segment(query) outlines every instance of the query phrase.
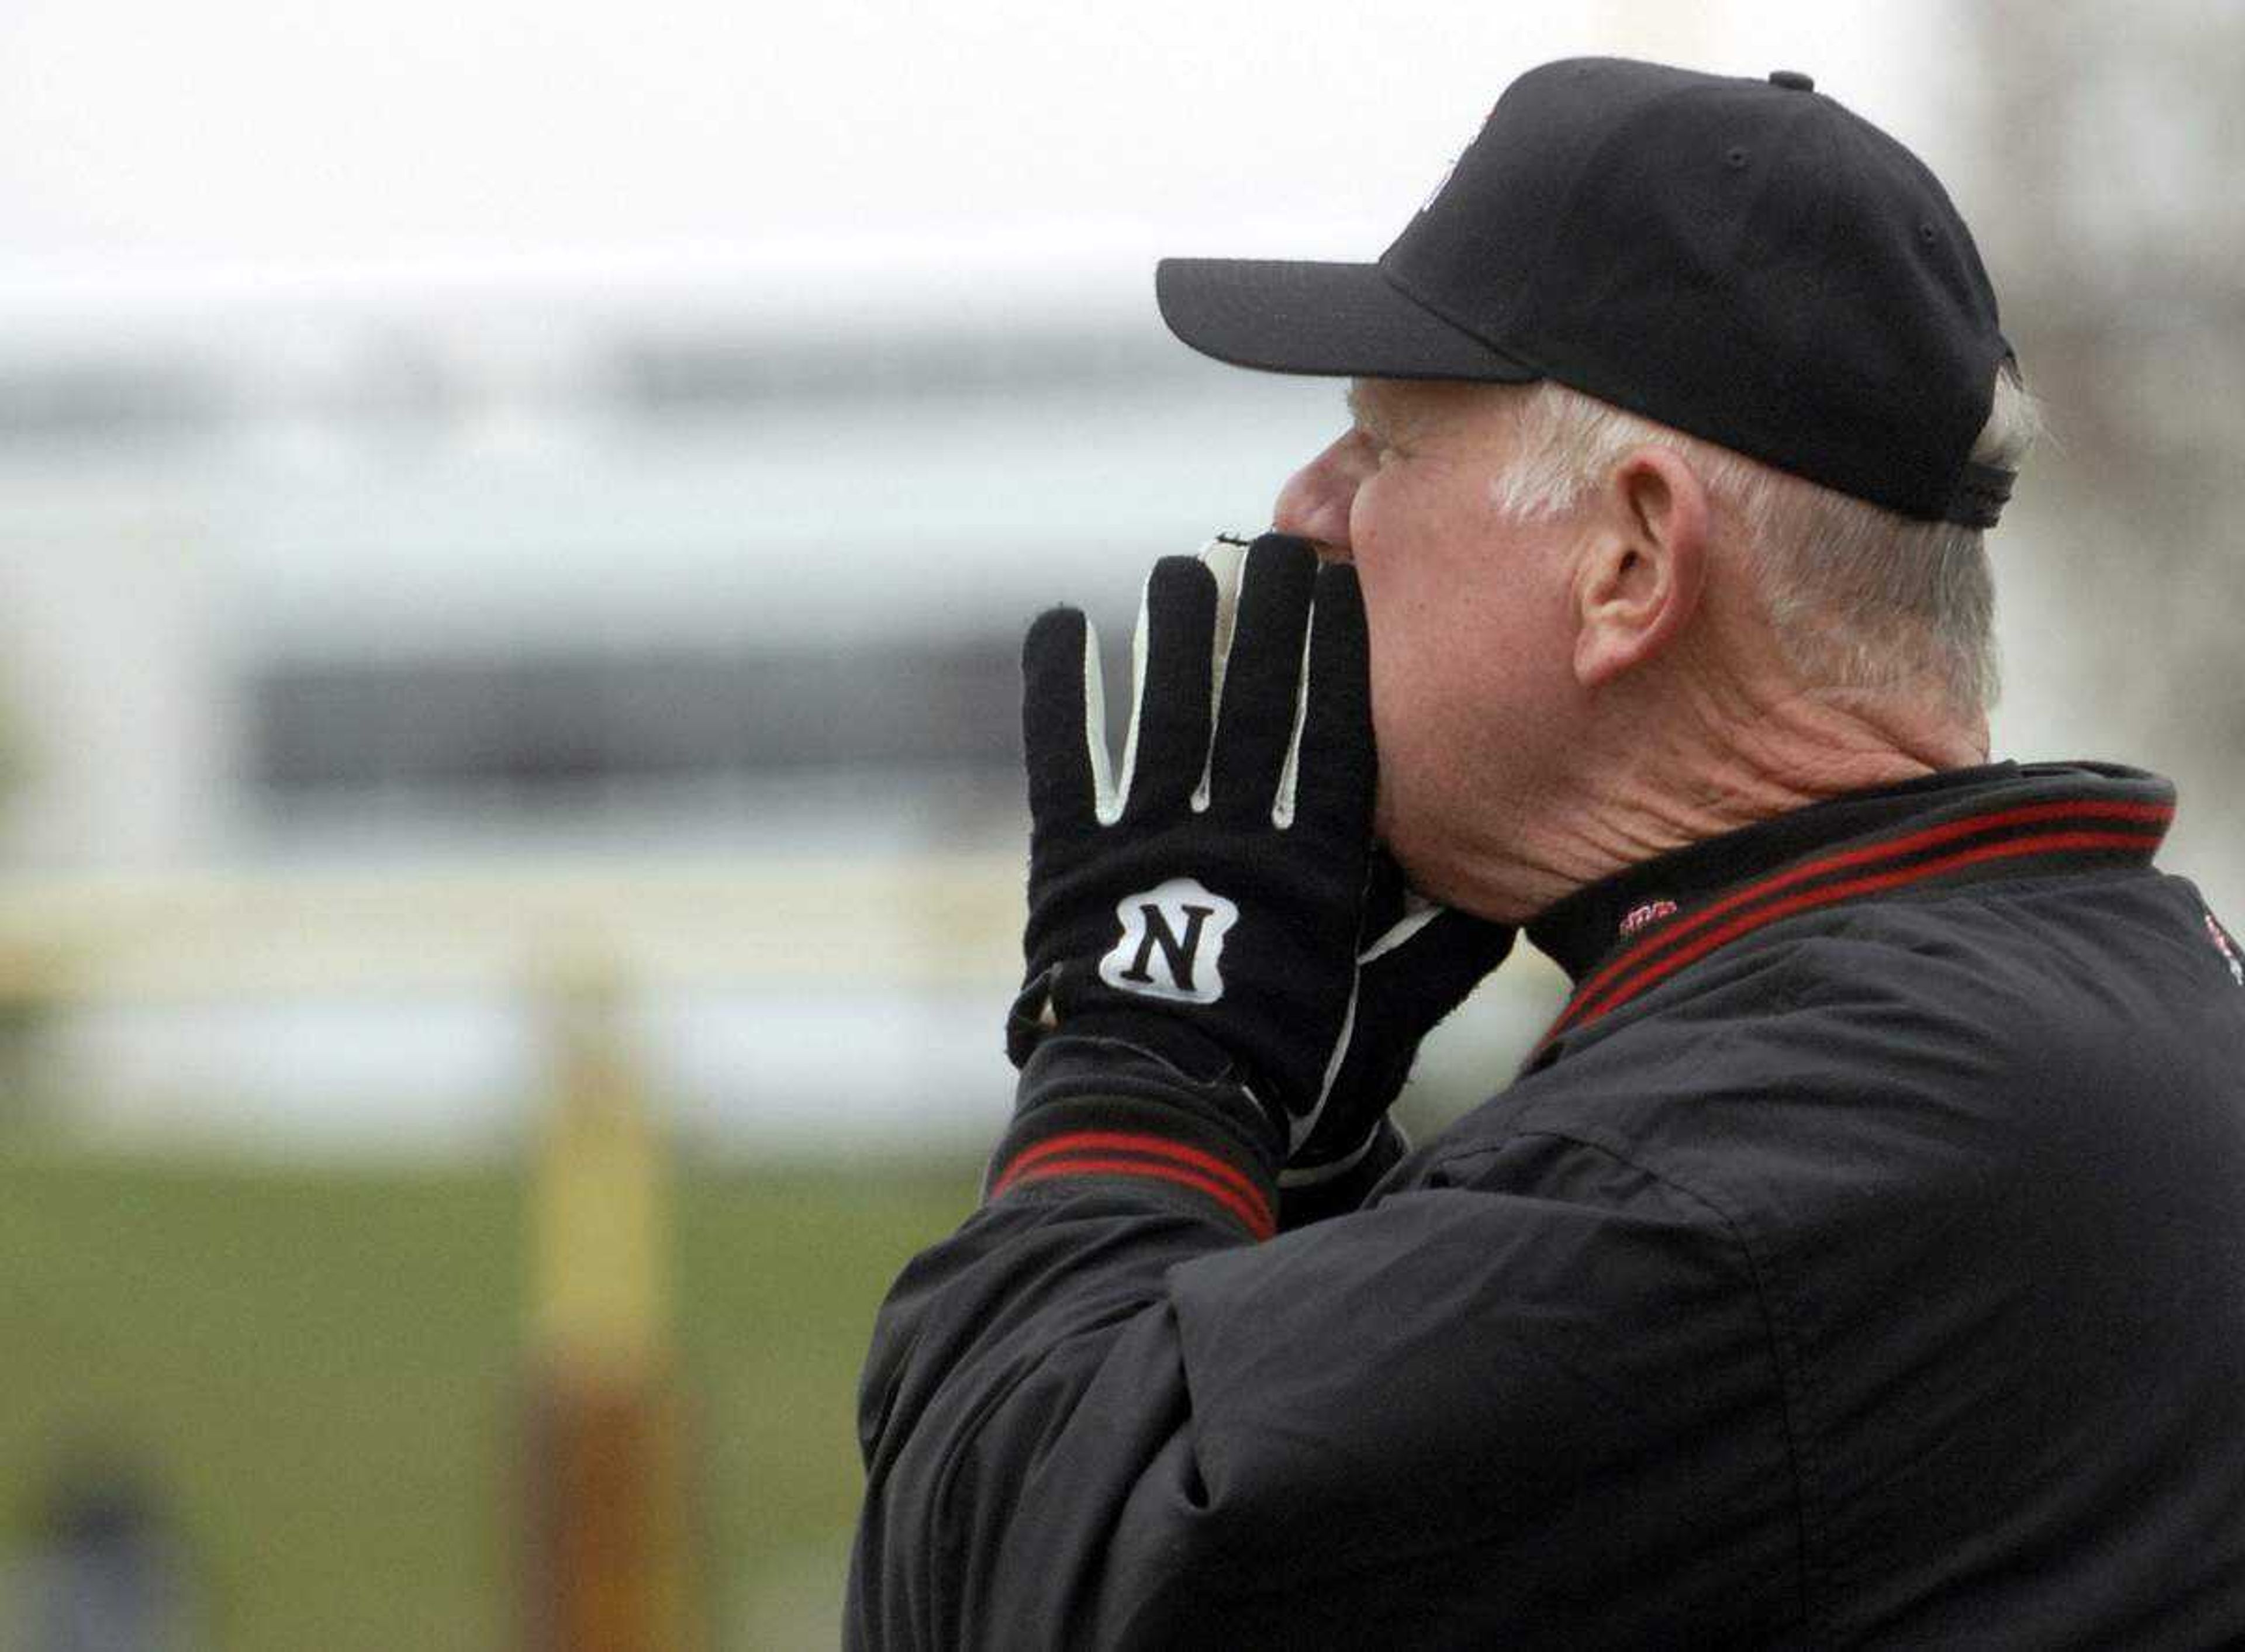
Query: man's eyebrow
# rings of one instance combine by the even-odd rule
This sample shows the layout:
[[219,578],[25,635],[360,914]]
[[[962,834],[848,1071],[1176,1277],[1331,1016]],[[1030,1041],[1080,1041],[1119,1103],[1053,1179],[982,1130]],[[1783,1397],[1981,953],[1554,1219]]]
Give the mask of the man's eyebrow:
[[1393,381],[1352,378],[1345,399],[1359,429],[1379,440],[1383,446],[1410,447],[1423,442],[1431,426],[1438,423],[1422,398],[1414,394],[1410,386]]
[[1346,403],[1356,424],[1372,435],[1387,436],[1394,434],[1392,411],[1378,405],[1385,399],[1373,383],[1362,380],[1351,380],[1345,395]]

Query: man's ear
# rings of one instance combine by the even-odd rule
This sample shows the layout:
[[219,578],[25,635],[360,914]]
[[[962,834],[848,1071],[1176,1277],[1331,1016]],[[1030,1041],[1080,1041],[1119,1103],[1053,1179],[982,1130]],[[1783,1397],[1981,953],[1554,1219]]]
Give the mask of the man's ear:
[[1706,576],[1710,508],[1705,488],[1682,455],[1649,444],[1632,450],[1607,477],[1577,565],[1575,588],[1577,626],[1573,666],[1577,680],[1586,688],[1598,688],[1658,655],[1679,635],[1697,609]]

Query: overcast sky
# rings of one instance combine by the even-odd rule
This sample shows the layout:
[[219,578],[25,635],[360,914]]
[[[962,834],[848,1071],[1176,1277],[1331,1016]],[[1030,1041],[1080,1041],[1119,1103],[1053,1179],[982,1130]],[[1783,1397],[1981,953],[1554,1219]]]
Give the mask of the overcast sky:
[[763,271],[783,295],[805,270],[839,272],[905,300],[965,268],[1065,267],[1136,295],[1159,252],[1373,257],[1394,234],[1514,73],[1547,58],[1597,51],[1670,58],[1742,74],[1794,66],[1942,160],[1941,71],[1949,24],[1924,0],[1897,5],[1426,3],[1396,7],[1304,0],[1135,0],[1133,4],[1055,6],[1048,0],[826,0],[817,4],[702,0],[405,0],[311,5],[298,0],[10,0],[0,10],[0,302],[61,295],[81,306],[195,284],[509,282],[530,272],[580,281],[717,268]]

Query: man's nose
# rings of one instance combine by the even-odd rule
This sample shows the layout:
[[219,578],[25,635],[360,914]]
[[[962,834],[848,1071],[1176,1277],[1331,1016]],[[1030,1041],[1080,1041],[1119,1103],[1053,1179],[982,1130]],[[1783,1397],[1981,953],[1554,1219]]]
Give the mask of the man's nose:
[[1292,475],[1283,486],[1274,505],[1272,525],[1276,531],[1311,539],[1324,548],[1346,555],[1350,551],[1349,520],[1351,505],[1359,486],[1376,466],[1377,457],[1371,438],[1360,430],[1350,430]]

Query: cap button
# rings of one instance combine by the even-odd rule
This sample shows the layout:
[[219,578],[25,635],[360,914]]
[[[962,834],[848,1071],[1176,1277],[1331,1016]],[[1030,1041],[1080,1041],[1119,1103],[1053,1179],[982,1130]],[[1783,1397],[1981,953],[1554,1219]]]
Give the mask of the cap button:
[[1794,70],[1780,70],[1769,73],[1768,79],[1770,84],[1781,88],[1802,91],[1812,91],[1814,88],[1814,83],[1811,75]]

